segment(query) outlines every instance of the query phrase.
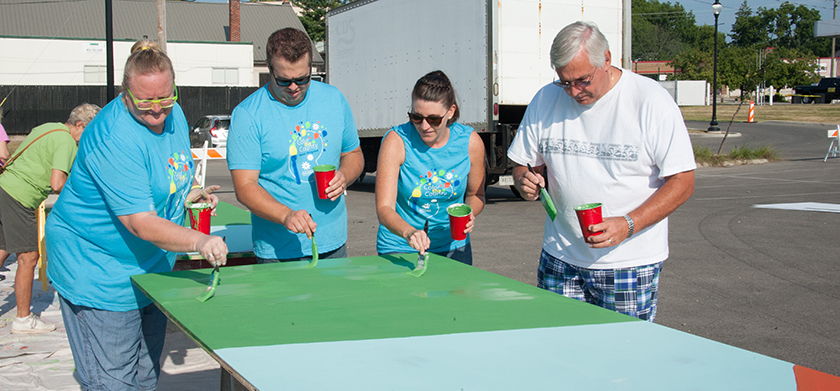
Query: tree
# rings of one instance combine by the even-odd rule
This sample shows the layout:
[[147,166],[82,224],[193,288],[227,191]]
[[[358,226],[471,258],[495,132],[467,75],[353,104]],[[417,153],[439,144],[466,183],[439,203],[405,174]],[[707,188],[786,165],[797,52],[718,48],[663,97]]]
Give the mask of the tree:
[[795,5],[787,1],[783,2],[778,8],[774,9],[759,7],[757,13],[753,14],[746,1],[744,1],[736,14],[736,20],[732,28],[732,44],[739,47],[769,47],[791,49],[796,49],[806,55],[830,56],[830,40],[826,38],[818,38],[814,36],[814,24],[821,18],[818,10],[801,5]]
[[755,45],[759,45],[765,47],[769,46],[768,37],[764,23],[760,15],[753,15],[751,8],[748,5],[746,0],[744,0],[736,14],[736,20],[732,27],[730,36],[732,40],[732,45],[740,47],[751,47]]
[[299,0],[294,2],[302,10],[300,19],[310,37],[315,42],[326,40],[326,14],[328,11],[350,2],[350,0]]
[[632,27],[633,60],[671,60],[676,55],[690,48],[695,41],[697,27],[692,13],[687,11],[679,4],[672,4],[667,2],[661,3],[655,0],[632,0],[632,7],[633,12]]

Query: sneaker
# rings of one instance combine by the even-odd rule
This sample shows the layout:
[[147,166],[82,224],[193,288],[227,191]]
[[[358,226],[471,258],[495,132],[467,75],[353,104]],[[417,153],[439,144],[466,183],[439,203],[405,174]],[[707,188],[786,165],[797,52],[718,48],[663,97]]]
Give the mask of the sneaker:
[[24,318],[17,318],[12,322],[11,333],[16,334],[32,334],[45,333],[53,331],[56,329],[56,325],[42,321],[38,316],[31,312],[30,315]]

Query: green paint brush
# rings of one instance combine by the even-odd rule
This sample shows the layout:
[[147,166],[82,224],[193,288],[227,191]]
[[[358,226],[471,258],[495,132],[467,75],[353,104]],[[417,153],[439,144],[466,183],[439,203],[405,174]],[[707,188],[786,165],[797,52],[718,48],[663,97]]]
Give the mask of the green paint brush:
[[313,268],[317,266],[319,258],[318,250],[314,232],[313,233],[311,239],[311,245],[312,259],[308,267]]
[[[545,210],[550,220],[554,220],[557,214],[557,210],[551,197],[544,187],[538,186],[540,194],[540,199]],[[530,172],[536,175],[536,173],[529,163],[527,166]]]
[[211,281],[204,293],[195,298],[200,302],[205,302],[214,296],[216,288],[220,282],[220,270],[218,265],[216,265],[211,273]]
[[[426,272],[428,263],[429,255],[427,251],[425,254],[418,254],[418,259],[415,267],[412,271],[407,274],[409,274],[416,277],[420,277]],[[428,235],[429,227],[429,223],[427,219],[424,225],[424,232]]]

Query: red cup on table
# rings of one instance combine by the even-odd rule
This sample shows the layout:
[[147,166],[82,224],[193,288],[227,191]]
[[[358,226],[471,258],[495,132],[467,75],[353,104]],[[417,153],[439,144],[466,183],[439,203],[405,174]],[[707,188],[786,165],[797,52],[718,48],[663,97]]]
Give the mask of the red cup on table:
[[335,177],[336,166],[332,165],[318,165],[313,168],[315,173],[316,185],[318,193],[318,197],[321,199],[328,199],[326,191],[330,181]]
[[596,232],[589,232],[589,226],[603,222],[602,213],[602,203],[589,203],[580,205],[574,208],[585,240],[592,236],[598,235],[602,233],[602,231]]
[[470,220],[470,215],[472,211],[471,206],[461,203],[453,204],[446,208],[449,216],[451,238],[455,240],[462,240],[466,239],[466,233],[464,232],[467,224]]
[[189,212],[190,224],[191,228],[205,234],[210,234],[210,228],[212,205],[209,203],[191,203],[186,205]]

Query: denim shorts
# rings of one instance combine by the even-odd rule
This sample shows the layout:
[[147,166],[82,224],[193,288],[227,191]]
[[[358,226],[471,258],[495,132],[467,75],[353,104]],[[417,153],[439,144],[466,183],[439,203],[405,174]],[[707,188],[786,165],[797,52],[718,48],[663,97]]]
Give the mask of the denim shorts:
[[[323,253],[319,253],[319,259],[347,258],[346,244],[344,244],[338,248],[334,250]],[[259,264],[297,261],[310,260],[312,256],[307,256],[303,257],[286,259],[270,259],[257,257],[255,261]]]
[[552,256],[543,250],[541,254],[538,272],[538,286],[565,296],[648,321],[653,322],[656,311],[659,276],[664,262],[635,267],[615,269],[589,269],[572,265]]
[[165,340],[167,319],[153,304],[140,309],[123,312],[103,310],[72,304],[59,294],[63,320],[76,368],[74,374],[82,389],[88,391],[129,390],[156,390],[160,370],[160,358]]

